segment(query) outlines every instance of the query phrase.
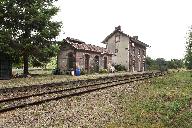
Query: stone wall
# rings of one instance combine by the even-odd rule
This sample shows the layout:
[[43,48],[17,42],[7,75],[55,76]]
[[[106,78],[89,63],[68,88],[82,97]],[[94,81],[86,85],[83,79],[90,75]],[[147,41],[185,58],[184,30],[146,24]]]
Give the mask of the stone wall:
[[80,67],[81,70],[85,70],[85,56],[86,54],[89,55],[90,59],[89,57],[89,71],[94,69],[95,62],[94,60],[95,56],[99,56],[99,69],[103,69],[104,67],[104,57],[107,57],[107,65],[108,67],[111,63],[112,65],[112,55],[110,55],[98,53],[93,52],[89,51],[79,51],[72,48],[68,46],[64,46],[66,47],[62,47],[58,55],[58,65],[59,69],[63,72],[65,72],[69,70],[68,67],[68,55],[71,51],[74,54],[76,62],[75,62],[77,67]]
[[[129,70],[132,71],[145,71],[145,62],[146,52],[146,48],[143,46],[139,45],[135,43],[134,42],[134,46],[131,42],[130,45],[130,57],[129,55],[130,61],[130,66]],[[139,55],[139,51],[140,49],[140,53]],[[135,61],[135,65],[134,67],[134,63]]]
[[63,72],[66,72],[68,69],[68,53],[72,52],[75,56],[75,50],[72,48],[68,46],[66,46],[61,48],[59,53],[58,56],[58,65],[59,69]]

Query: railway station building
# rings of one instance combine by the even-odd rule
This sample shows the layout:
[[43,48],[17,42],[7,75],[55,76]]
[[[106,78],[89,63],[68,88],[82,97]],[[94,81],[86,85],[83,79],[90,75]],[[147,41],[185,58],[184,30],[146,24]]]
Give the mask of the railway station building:
[[141,72],[146,70],[146,60],[145,62],[146,56],[146,48],[150,46],[142,42],[138,39],[138,36],[134,36],[132,37],[128,35],[121,30],[121,26],[117,26],[119,27],[115,27],[115,30],[105,38],[102,42],[102,43],[106,44],[106,49],[110,50],[113,54],[114,53],[112,56],[112,64],[116,65],[120,65],[125,66],[126,70],[130,72]]
[[111,52],[105,48],[89,44],[87,44],[84,42],[80,40],[68,37],[67,38],[63,40],[60,49],[58,56],[58,67],[63,73],[68,72],[74,70],[78,67],[82,70],[83,70],[87,73],[92,72],[99,72],[101,68],[102,69],[108,69],[110,64],[112,63],[112,52]]

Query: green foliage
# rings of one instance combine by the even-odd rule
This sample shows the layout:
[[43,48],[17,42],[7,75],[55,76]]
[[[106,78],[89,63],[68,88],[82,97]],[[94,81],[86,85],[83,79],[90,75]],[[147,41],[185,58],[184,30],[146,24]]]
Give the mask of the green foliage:
[[176,69],[183,68],[184,66],[183,60],[179,59],[172,59],[169,61],[167,61],[163,58],[159,58],[155,59],[155,60],[149,57],[146,57],[146,60],[147,70],[154,70],[167,71],[167,69]]
[[174,127],[183,128],[190,128],[192,125],[192,113],[191,108],[192,98],[192,80],[190,76],[190,72],[177,72],[179,73],[170,74],[162,77],[150,79],[150,81],[140,84],[135,84],[132,92],[124,92],[119,96],[119,100],[122,103],[118,106],[124,106],[120,109],[125,113],[120,119],[124,119],[116,123],[121,125],[112,125],[117,127],[120,126],[144,127],[163,127],[176,128]]
[[125,66],[118,64],[120,65],[115,65],[114,68],[115,66],[115,70],[120,71],[126,71],[126,70]]
[[0,3],[0,50],[11,55],[15,58],[23,56],[23,59],[25,70],[28,70],[28,60],[29,58],[34,66],[43,65],[49,61],[51,57],[55,56],[55,53],[58,42],[53,41],[60,31],[61,22],[52,21],[52,17],[56,15],[59,9],[52,4],[57,0],[33,0],[29,1],[23,0],[24,1],[18,0],[1,0]]
[[158,70],[163,71],[167,71],[168,67],[167,68],[167,63],[164,58],[157,58],[156,61],[156,65],[157,63]]
[[56,66],[57,68],[57,57],[52,57],[50,61],[49,62],[48,64],[47,62],[46,68],[51,69],[55,68]]
[[83,75],[87,74],[85,73],[87,72],[83,69],[82,68],[80,74]]
[[155,60],[151,59],[153,58],[147,57],[146,58],[146,62],[147,70],[157,70],[158,69],[158,65],[157,67]]
[[170,69],[177,69],[185,67],[184,66],[183,60],[179,59],[171,59],[171,61],[167,61],[168,67]]
[[192,26],[188,33],[187,37],[186,46],[186,50],[185,61],[185,65],[187,69],[192,69]]
[[108,70],[106,69],[101,69],[100,68],[99,73],[102,74],[108,73]]

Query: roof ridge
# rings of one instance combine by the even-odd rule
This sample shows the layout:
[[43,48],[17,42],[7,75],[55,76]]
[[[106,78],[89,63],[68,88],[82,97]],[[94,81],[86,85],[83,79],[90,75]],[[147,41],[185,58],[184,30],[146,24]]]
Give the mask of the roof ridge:
[[[73,48],[81,50],[91,51],[101,53],[103,52],[103,49],[105,49],[107,54],[113,54],[110,52],[111,51],[103,47],[97,45],[91,44],[86,44],[85,42],[83,43],[76,43],[76,40],[74,43],[74,40],[73,40],[72,41],[70,37],[68,37],[65,39],[63,40],[65,41],[69,44],[72,45]],[[74,39],[73,37],[72,40],[73,38]]]

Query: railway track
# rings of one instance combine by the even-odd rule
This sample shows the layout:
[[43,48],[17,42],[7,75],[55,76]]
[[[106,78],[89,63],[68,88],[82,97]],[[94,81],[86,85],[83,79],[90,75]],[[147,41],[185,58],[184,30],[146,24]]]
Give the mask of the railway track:
[[[165,75],[159,72],[154,72],[156,73],[149,73],[139,74],[111,77],[102,78],[98,79],[90,80],[87,81],[89,83],[85,83],[86,81],[78,81],[71,83],[60,83],[48,86],[38,88],[38,86],[32,90],[31,89],[31,93],[25,93],[26,90],[21,90],[21,92],[17,96],[18,91],[19,90],[17,90],[15,95],[8,96],[11,93],[13,93],[13,91],[9,91],[7,94],[8,97],[6,98],[0,99],[0,113],[1,113],[13,110],[19,108],[21,108],[29,106],[41,104],[47,102],[54,100],[57,100],[63,98],[69,97],[82,95],[83,94],[101,90],[102,89],[104,89],[121,85],[125,85],[132,82],[139,81],[147,79],[158,76]],[[69,87],[73,84],[77,86],[75,86]]]

